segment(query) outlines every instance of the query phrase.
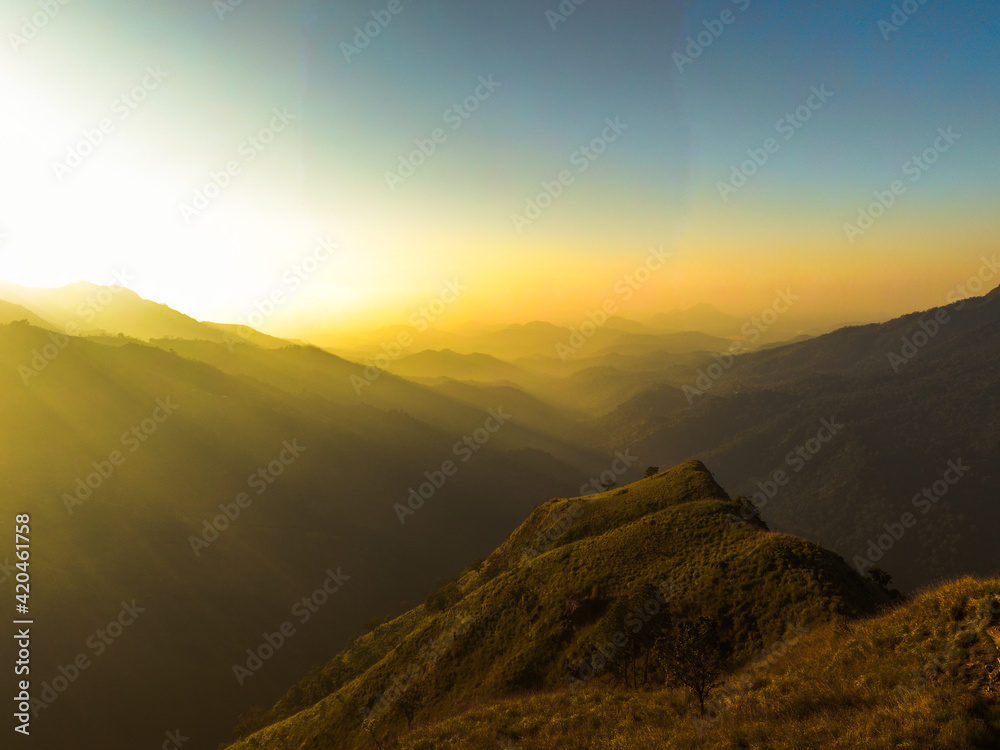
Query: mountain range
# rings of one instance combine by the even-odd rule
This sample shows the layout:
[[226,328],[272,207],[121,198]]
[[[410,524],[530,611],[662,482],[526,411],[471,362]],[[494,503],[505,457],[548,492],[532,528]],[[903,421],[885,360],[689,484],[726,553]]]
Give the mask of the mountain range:
[[[57,290],[0,289],[0,511],[31,514],[38,530],[33,573],[44,585],[33,599],[41,648],[34,655],[39,684],[50,686],[36,732],[45,746],[81,748],[152,744],[164,727],[181,725],[195,747],[213,748],[239,725],[245,748],[271,735],[266,747],[446,747],[458,725],[482,747],[547,741],[503,717],[568,711],[589,726],[622,728],[621,715],[656,716],[663,733],[691,711],[683,691],[661,688],[665,674],[641,648],[651,698],[623,690],[621,674],[567,692],[566,675],[624,604],[642,605],[677,572],[687,593],[670,599],[674,621],[706,614],[727,626],[728,680],[745,680],[756,656],[777,644],[801,611],[810,651],[780,672],[803,675],[825,659],[840,665],[829,690],[853,722],[852,654],[888,642],[909,644],[906,658],[887,666],[875,716],[901,724],[901,739],[917,744],[934,726],[889,706],[890,682],[973,620],[994,585],[997,478],[999,291],[899,318],[742,353],[738,334],[654,331],[612,320],[565,358],[557,350],[575,331],[543,323],[487,330],[461,338],[438,332],[389,357],[382,337],[325,349],[231,325],[201,322],[121,288],[79,284]],[[468,612],[476,616],[456,666],[443,656],[403,715],[388,711],[377,724],[361,721],[403,662]],[[764,693],[732,709],[750,734],[713,724],[714,742],[752,745],[754,732],[774,735],[781,716]],[[960,682],[914,704],[938,712],[949,699],[964,707],[955,729],[967,742],[991,681]],[[112,644],[92,640],[129,606],[144,611]],[[119,695],[121,720],[104,727],[98,703],[104,695]],[[582,737],[548,728],[558,746],[585,747]],[[902,631],[906,606],[926,630]],[[968,658],[986,660],[988,639],[981,636]],[[276,633],[281,655],[259,657]],[[903,605],[899,593],[937,586]],[[80,654],[93,663],[66,681]],[[639,482],[647,467],[677,466]],[[724,606],[710,593],[732,585]],[[988,578],[939,585],[967,573]]]

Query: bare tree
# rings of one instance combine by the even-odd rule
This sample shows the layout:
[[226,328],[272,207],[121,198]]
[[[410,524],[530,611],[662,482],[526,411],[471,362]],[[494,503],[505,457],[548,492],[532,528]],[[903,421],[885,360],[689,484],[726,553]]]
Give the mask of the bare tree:
[[669,682],[689,689],[698,700],[700,713],[704,715],[705,701],[712,689],[722,684],[722,676],[727,664],[726,649],[722,643],[716,622],[711,618],[703,616],[693,621],[682,621],[676,624],[668,635],[657,640],[656,655],[667,675]]

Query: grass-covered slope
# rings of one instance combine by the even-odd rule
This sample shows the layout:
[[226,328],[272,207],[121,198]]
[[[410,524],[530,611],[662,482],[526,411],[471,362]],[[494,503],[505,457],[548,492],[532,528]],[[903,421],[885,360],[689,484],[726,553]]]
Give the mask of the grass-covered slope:
[[587,688],[575,694],[568,691],[541,692],[493,702],[481,702],[456,715],[418,727],[383,746],[407,750],[492,750],[505,747],[523,750],[669,750],[675,748],[768,748],[772,750],[799,750],[803,748],[841,748],[849,750],[1000,748],[1000,723],[998,649],[1000,642],[1000,580],[985,581],[966,578],[931,590],[888,613],[867,620],[817,626],[765,650],[717,690],[704,719],[697,716],[684,692],[667,688],[645,691]]
[[[527,692],[545,691],[557,703],[597,686],[620,685],[633,643],[640,654],[651,637],[672,621],[706,615],[723,624],[734,665],[745,664],[762,649],[784,638],[791,625],[810,628],[872,611],[889,600],[884,592],[856,575],[836,555],[804,540],[769,532],[763,526],[735,521],[741,506],[730,499],[700,462],[690,462],[631,485],[588,497],[552,500],[540,506],[486,561],[477,561],[455,582],[428,598],[424,605],[356,640],[320,672],[296,686],[280,704],[242,729],[269,724],[234,746],[239,749],[346,748],[406,746],[412,727],[432,724],[478,703],[488,704]],[[639,661],[636,671],[655,678],[656,668]],[[626,644],[608,657],[616,632]],[[559,717],[543,713],[533,719],[540,726]]]

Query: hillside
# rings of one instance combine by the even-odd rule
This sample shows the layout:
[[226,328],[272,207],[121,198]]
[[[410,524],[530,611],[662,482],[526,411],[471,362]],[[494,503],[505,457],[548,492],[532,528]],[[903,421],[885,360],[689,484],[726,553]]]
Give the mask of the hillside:
[[426,424],[460,437],[491,408],[502,406],[513,416],[491,439],[492,444],[506,448],[531,448],[544,451],[584,471],[597,461],[594,451],[585,449],[574,421],[516,389],[503,387],[443,386],[430,387],[407,380],[392,373],[349,361],[316,347],[291,345],[278,349],[268,349],[244,343],[235,344],[185,340],[153,340],[152,344],[187,358],[206,363],[226,373],[248,377],[293,394],[306,395],[336,404],[352,406],[363,404],[382,410],[404,412]]
[[820,748],[863,750],[990,748],[1000,747],[1000,671],[997,666],[1000,637],[1000,578],[986,581],[965,578],[928,591],[914,601],[876,618],[812,627],[760,652],[754,662],[733,674],[717,692],[704,719],[697,716],[682,690],[662,688],[645,691],[599,688],[538,693],[478,704],[447,718],[419,725],[389,746],[401,750],[490,750],[511,746],[526,750],[585,750],[625,748],[632,750],[679,750],[683,748],[769,748],[773,750]]
[[54,329],[54,326],[41,318],[31,311],[21,305],[10,302],[0,299],[0,324],[6,324],[17,321],[22,320],[26,321],[39,328]]
[[[180,726],[196,740],[189,747],[215,747],[249,701],[271,702],[336,643],[345,644],[367,618],[402,611],[432,588],[435,579],[487,552],[541,499],[573,490],[587,475],[519,441],[515,415],[489,442],[457,455],[456,442],[482,428],[490,414],[401,380],[414,406],[441,413],[433,426],[402,409],[328,396],[332,387],[351,390],[347,376],[363,369],[321,352],[296,347],[271,352],[243,345],[234,348],[260,358],[254,375],[231,372],[153,346],[115,339],[115,346],[50,333],[22,322],[0,327],[0,512],[6,517],[28,512],[39,533],[33,541],[32,574],[43,584],[31,599],[40,643],[32,665],[39,687],[56,678],[81,650],[94,657],[86,642],[134,598],[147,612],[51,705],[41,709],[34,735],[41,747],[140,747],[151,726]],[[289,615],[293,603],[322,584],[329,568],[351,576],[335,603],[312,614],[277,660],[240,686],[231,668]],[[408,502],[409,489],[437,478],[446,459],[458,468],[404,524],[394,506]],[[107,726],[100,706],[113,694],[118,708],[113,726]],[[14,576],[2,576],[0,590],[13,596]],[[313,371],[300,365],[317,353],[322,366]],[[337,383],[327,383],[328,367],[340,368]],[[0,646],[0,658],[13,657],[12,642]],[[391,375],[379,386],[391,390]]]
[[[657,668],[646,657],[654,636],[675,622],[706,615],[723,624],[734,665],[742,665],[786,636],[789,626],[810,628],[868,613],[889,601],[888,594],[855,573],[832,553],[804,540],[770,532],[757,522],[739,522],[742,504],[730,499],[701,463],[691,462],[630,485],[587,497],[550,500],[537,508],[487,559],[480,561],[417,608],[359,638],[323,668],[296,686],[269,713],[252,712],[242,731],[263,727],[232,748],[371,748],[371,732],[384,748],[409,747],[408,725],[432,725],[468,708],[543,690],[555,702],[583,687],[616,685],[631,680],[647,686],[655,685]],[[595,659],[597,645],[621,637],[627,639],[615,658]],[[440,744],[417,743],[414,747],[466,747],[439,739]],[[540,714],[524,720],[540,727],[553,717]],[[451,725],[448,736],[464,736],[464,730]]]
[[[799,343],[700,366],[685,384],[657,384],[586,425],[605,451],[623,450],[673,463],[694,456],[718,467],[719,480],[736,492],[754,495],[771,527],[818,541],[852,561],[863,558],[893,572],[899,585],[909,589],[966,573],[991,576],[1000,572],[992,530],[1000,526],[1000,505],[993,501],[1000,489],[1000,293],[992,294],[879,324],[847,328]],[[908,512],[919,520],[913,529],[870,553],[871,545]],[[957,482],[948,462],[967,466]]]

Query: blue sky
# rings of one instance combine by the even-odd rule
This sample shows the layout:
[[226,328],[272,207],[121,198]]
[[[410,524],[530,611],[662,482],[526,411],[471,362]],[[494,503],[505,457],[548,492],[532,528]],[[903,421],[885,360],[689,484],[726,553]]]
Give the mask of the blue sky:
[[[42,5],[16,0],[0,16],[6,44],[0,57],[8,112],[0,122],[6,167],[0,204],[0,279],[48,286],[84,278],[101,283],[121,264],[133,270],[138,292],[204,318],[235,319],[322,235],[335,236],[342,249],[273,325],[346,326],[400,318],[450,276],[467,280],[471,290],[457,314],[463,319],[572,319],[599,302],[618,275],[656,245],[674,248],[678,264],[639,296],[633,317],[707,300],[739,315],[789,283],[804,291],[801,315],[883,318],[932,303],[977,269],[980,257],[996,247],[998,26],[995,3],[926,1],[887,41],[878,23],[892,18],[894,3],[770,5],[753,1],[673,3],[585,1],[553,29],[545,11],[559,11],[559,2],[244,2],[231,8],[210,0],[134,3],[112,0],[68,3],[24,44],[11,37]],[[849,243],[843,228],[948,126],[962,137],[865,236]],[[805,103],[813,86],[834,94],[739,190],[723,201],[718,185],[775,131],[776,121]],[[571,162],[576,149],[601,136],[609,117],[628,127],[539,217],[519,232],[511,219]],[[54,181],[51,166],[109,115],[116,125],[68,181]],[[234,159],[241,169],[194,222],[183,221],[178,209]],[[169,77],[122,121],[113,116],[112,102],[142,81],[147,66],[160,66]],[[437,127],[446,129],[444,141],[395,189],[386,179]],[[673,56],[725,13],[733,22],[681,72]],[[271,122],[276,108],[295,119],[249,162],[239,147]],[[481,76],[500,85],[454,130],[443,113],[475,93]],[[344,51],[374,14],[390,22],[358,53]]]

